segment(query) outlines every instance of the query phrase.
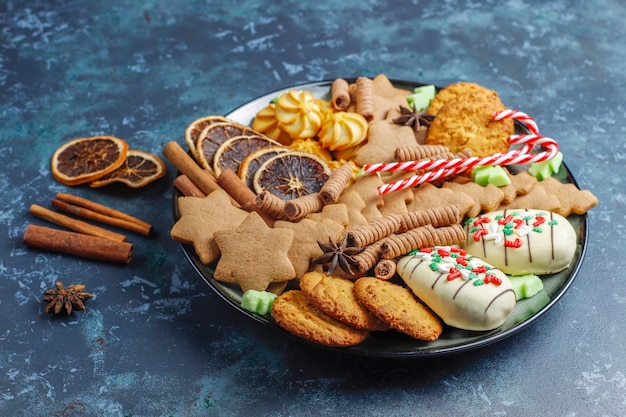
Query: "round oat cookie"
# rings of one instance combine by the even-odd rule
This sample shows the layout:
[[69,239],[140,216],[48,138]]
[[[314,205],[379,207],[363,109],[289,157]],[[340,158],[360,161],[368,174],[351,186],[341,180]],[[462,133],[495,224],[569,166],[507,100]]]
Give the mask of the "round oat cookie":
[[278,296],[273,302],[271,314],[277,324],[293,334],[304,339],[330,347],[344,347],[357,345],[365,340],[369,335],[368,331],[355,329],[336,320],[321,311],[308,300],[300,290],[290,290]]
[[429,145],[442,145],[448,147],[453,154],[467,149],[471,150],[473,156],[482,157],[509,151],[509,138],[514,132],[514,122],[511,118],[500,121],[494,121],[493,116],[495,112],[507,109],[498,97],[493,95],[486,95],[474,92],[459,96],[445,105],[439,112],[430,125],[425,141]]
[[357,299],[380,319],[388,323],[391,328],[419,340],[428,341],[436,341],[442,332],[442,325],[438,317],[427,307],[418,301],[411,291],[405,287],[396,284],[392,282],[369,277],[357,279],[354,284],[354,291]]
[[388,330],[389,326],[380,320],[360,304],[355,297],[353,289],[353,281],[335,276],[329,276],[322,272],[315,271],[304,274],[299,281],[301,291],[311,303],[328,315],[354,328],[372,331],[383,331]]
[[476,93],[480,95],[498,97],[497,92],[475,83],[467,82],[457,82],[459,83],[452,84],[440,90],[431,101],[426,111],[429,115],[437,115],[442,108],[449,102],[457,99],[459,96],[471,93]]

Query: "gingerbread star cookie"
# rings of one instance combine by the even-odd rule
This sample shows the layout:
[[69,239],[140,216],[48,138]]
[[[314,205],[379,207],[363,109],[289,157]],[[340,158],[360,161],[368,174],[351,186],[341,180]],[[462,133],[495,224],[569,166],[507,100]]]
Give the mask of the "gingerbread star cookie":
[[247,212],[232,205],[230,197],[224,190],[217,190],[204,197],[180,197],[177,202],[181,216],[171,229],[170,234],[173,239],[179,242],[192,244],[202,263],[208,264],[216,260],[221,253],[214,239],[214,232],[221,229],[226,229],[238,226],[247,216]]
[[370,123],[367,142],[357,150],[353,161],[360,166],[382,162],[391,162],[395,160],[395,156],[396,148],[415,146],[417,142],[412,127],[395,124],[389,120],[376,120]]
[[328,243],[329,239],[334,242],[339,241],[341,238],[345,229],[340,223],[332,220],[324,220],[317,222],[306,218],[296,223],[287,221],[277,221],[273,227],[277,229],[288,229],[293,231],[294,235],[293,241],[288,253],[289,258],[293,264],[296,274],[296,278],[300,278],[308,271],[310,264],[310,260],[319,257],[323,253],[317,242]]
[[216,280],[229,283],[237,283],[243,292],[251,289],[259,291],[266,290],[271,283],[284,282],[293,279],[296,274],[288,255],[293,239],[293,231],[285,228],[270,228],[257,212],[250,212],[238,227],[231,229],[224,229],[214,232],[215,241],[221,252],[221,257],[217,264],[214,275]]
[[547,193],[556,196],[560,203],[560,207],[556,212],[564,217],[566,217],[573,213],[581,215],[585,213],[598,204],[598,199],[588,190],[581,190],[571,183],[562,183],[553,177],[549,177],[538,183],[535,187],[541,187],[545,189]]

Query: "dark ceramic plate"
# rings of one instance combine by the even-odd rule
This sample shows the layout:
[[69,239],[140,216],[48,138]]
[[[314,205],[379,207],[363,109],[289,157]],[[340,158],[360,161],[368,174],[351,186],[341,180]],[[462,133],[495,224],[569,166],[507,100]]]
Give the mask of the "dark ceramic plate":
[[[532,298],[519,301],[507,321],[495,330],[484,332],[465,331],[446,326],[441,336],[436,342],[422,342],[394,332],[375,333],[366,341],[358,346],[332,349],[348,353],[377,357],[425,357],[449,354],[479,348],[502,340],[518,332],[536,321],[562,297],[571,285],[575,278],[583,261],[587,242],[587,216],[570,215],[568,219],[572,224],[577,234],[577,250],[573,261],[568,269],[555,274],[543,276],[544,290]],[[182,244],[182,247],[186,257],[203,280],[222,298],[240,312],[264,325],[277,326],[270,315],[262,316],[244,310],[240,305],[242,293],[238,286],[218,282],[213,278],[214,265],[203,265],[191,245]],[[298,89],[311,91],[317,97],[328,99],[331,81],[324,81],[294,86],[267,94],[251,101],[237,108],[225,116],[242,124],[249,125],[257,112],[283,91]],[[565,163],[555,177],[565,183],[577,183]],[[405,81],[393,81],[396,86],[409,90],[424,84]],[[174,188],[173,197],[173,208],[175,221],[180,217],[177,200],[180,195]],[[285,331],[286,337],[295,337]]]

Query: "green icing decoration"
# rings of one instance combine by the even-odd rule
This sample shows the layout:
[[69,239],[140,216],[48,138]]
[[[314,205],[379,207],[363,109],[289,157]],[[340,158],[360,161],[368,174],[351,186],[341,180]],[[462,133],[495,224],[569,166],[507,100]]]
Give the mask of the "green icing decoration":
[[561,152],[558,152],[556,156],[549,160],[535,163],[531,163],[529,167],[528,172],[540,181],[549,177],[558,172],[562,164],[563,156]]

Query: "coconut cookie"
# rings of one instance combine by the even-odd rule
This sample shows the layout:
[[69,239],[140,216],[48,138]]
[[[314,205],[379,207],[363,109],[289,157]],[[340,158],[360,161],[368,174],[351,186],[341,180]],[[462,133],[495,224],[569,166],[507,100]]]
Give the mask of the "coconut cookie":
[[401,258],[397,264],[397,271],[409,288],[448,325],[466,330],[483,331],[495,329],[504,323],[516,305],[516,295],[509,279],[504,273],[478,258],[470,256],[462,249],[431,247],[417,251]]
[[391,328],[419,340],[428,341],[433,341],[438,339],[443,330],[440,321],[434,313],[416,299],[414,295],[406,288],[391,282],[371,277],[363,277],[354,282],[354,290],[357,300],[361,303]]
[[506,153],[510,147],[509,138],[514,132],[514,123],[512,119],[493,121],[493,114],[506,108],[497,95],[486,95],[473,92],[466,95],[461,95],[457,98],[446,103],[444,107],[437,113],[429,128],[425,141],[429,145],[442,145],[448,147],[452,153],[457,153],[466,149],[470,150],[473,156],[480,157],[489,156],[498,153]]
[[576,232],[567,219],[556,213],[547,211],[528,209],[509,209],[484,214],[467,220],[464,227],[467,233],[467,238],[463,246],[468,253],[484,260],[508,274],[513,275],[535,274],[540,275],[558,272],[568,267],[573,259],[576,250],[577,242]]
[[373,331],[383,331],[388,329],[388,325],[378,319],[357,301],[353,289],[354,283],[350,280],[334,276],[330,276],[320,272],[309,272],[302,277],[299,282],[301,290],[309,301],[321,310],[332,317],[354,328]]
[[357,345],[365,340],[369,335],[368,331],[355,329],[336,320],[315,307],[304,295],[300,290],[290,290],[282,294],[275,299],[272,306],[271,314],[278,325],[293,334],[304,339],[330,347],[344,347]]

